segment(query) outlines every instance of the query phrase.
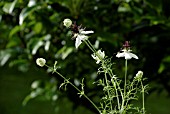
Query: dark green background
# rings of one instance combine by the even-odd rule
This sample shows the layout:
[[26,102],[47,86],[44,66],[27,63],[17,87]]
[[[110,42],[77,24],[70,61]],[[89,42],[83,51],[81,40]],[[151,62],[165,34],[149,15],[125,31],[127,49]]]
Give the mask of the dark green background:
[[[58,71],[71,81],[85,79],[85,88],[86,92],[98,106],[100,100],[99,96],[102,95],[102,89],[91,84],[99,78],[103,78],[100,74],[97,78],[93,78],[96,74],[98,68],[91,56],[92,52],[88,49],[86,45],[81,44],[78,50],[74,48],[74,40],[71,40],[71,36],[68,29],[63,26],[63,20],[68,17],[79,25],[81,24],[88,30],[93,30],[94,32],[89,39],[94,45],[97,40],[99,43],[99,48],[105,51],[106,55],[112,58],[114,74],[120,78],[124,75],[124,61],[115,57],[116,53],[121,50],[123,42],[129,40],[134,53],[138,55],[139,60],[132,60],[128,61],[128,72],[129,78],[135,75],[139,69],[144,72],[144,77],[148,79],[143,84],[149,84],[148,94],[146,94],[146,108],[148,113],[157,114],[170,114],[170,108],[169,104],[170,100],[170,48],[169,44],[170,40],[170,0],[35,0],[35,4],[28,6],[29,0],[1,0],[0,3],[0,114],[51,114],[55,113],[64,114],[74,114],[83,113],[88,114],[96,112],[89,102],[77,95],[77,91],[68,85],[67,91],[58,88],[63,81],[58,75],[49,73],[46,68],[39,68],[35,63],[37,58],[42,57],[46,59],[48,65],[53,66],[54,61],[58,60],[58,66],[62,67]],[[30,98],[26,106],[22,106],[23,99],[33,91],[30,86],[33,81],[38,80],[42,83],[39,87],[44,92],[35,98]],[[58,97],[57,101],[52,101],[52,97],[57,93]],[[136,104],[134,105],[141,105],[140,99]],[[56,88],[55,92],[52,88]]]

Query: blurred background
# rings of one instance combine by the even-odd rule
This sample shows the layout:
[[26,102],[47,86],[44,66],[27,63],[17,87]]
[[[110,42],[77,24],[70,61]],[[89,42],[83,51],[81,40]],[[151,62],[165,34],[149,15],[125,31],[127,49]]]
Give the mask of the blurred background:
[[[122,48],[122,44],[127,40],[131,42],[131,48],[135,54],[139,56],[139,60],[130,60],[128,63],[128,72],[129,78],[135,75],[138,70],[142,70],[146,79],[145,84],[149,84],[148,94],[146,94],[146,109],[148,114],[170,114],[170,45],[170,0],[0,0],[0,113],[3,114],[94,114],[97,112],[90,103],[83,98],[80,99],[75,89],[68,85],[66,91],[58,86],[64,81],[58,76],[48,71],[47,68],[41,68],[37,66],[35,62],[36,58],[41,57],[46,58],[48,66],[53,66],[54,62],[57,60],[60,67],[59,72],[68,78],[79,87],[79,84],[84,77],[85,91],[88,96],[98,105],[102,94],[102,88],[92,83],[102,76],[96,74],[98,67],[91,56],[92,52],[88,49],[86,45],[82,44],[77,51],[74,46],[74,40],[71,40],[70,31],[63,26],[63,20],[67,17],[86,28],[86,30],[93,30],[94,32],[89,39],[96,48],[104,50],[109,57],[112,57],[114,73],[120,78],[124,73],[124,60],[115,58],[116,53]],[[141,105],[140,99],[135,105]]]

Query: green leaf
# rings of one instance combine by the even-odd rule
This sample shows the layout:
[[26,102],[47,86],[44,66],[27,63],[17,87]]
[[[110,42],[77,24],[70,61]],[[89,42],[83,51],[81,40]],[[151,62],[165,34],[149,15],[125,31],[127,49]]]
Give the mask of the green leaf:
[[159,12],[163,11],[162,10],[162,0],[156,0],[156,3],[155,0],[145,0],[146,2],[147,3],[152,7]]
[[57,55],[60,55],[63,60],[71,53],[73,52],[74,48],[72,47],[68,47],[64,46],[64,47],[60,49],[57,53]]
[[22,25],[26,17],[30,15],[36,8],[34,5],[33,7],[29,7],[23,8],[19,16],[19,25]]
[[31,54],[34,55],[35,55],[37,51],[40,47],[44,45],[44,42],[41,40],[37,38],[35,38],[31,39],[28,43],[28,47],[30,51],[31,49]]
[[37,51],[40,47],[44,45],[44,42],[42,41],[38,41],[34,46],[32,52],[33,55],[35,55]]
[[20,45],[21,43],[20,39],[17,37],[13,37],[13,39],[12,37],[8,43],[7,42],[6,48],[12,48],[12,47]]
[[118,12],[127,12],[131,11],[131,8],[128,3],[122,3],[118,8]]
[[11,50],[7,49],[7,50],[0,51],[0,66],[2,66],[8,61],[11,56]]
[[41,22],[37,22],[34,27],[34,31],[38,34],[42,31],[42,28],[43,26]]
[[14,1],[10,3],[6,3],[3,8],[2,8],[4,12],[11,14],[12,13],[15,6],[18,0],[14,0]]

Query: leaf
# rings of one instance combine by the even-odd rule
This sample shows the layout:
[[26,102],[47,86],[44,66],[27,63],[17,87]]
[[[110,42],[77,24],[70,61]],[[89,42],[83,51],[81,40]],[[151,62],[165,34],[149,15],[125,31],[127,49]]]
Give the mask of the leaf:
[[34,27],[34,31],[38,34],[42,31],[42,28],[43,26],[41,22],[37,22]]
[[16,25],[14,28],[13,27],[9,34],[9,38],[10,38],[15,34],[20,31],[25,27],[25,24],[24,24],[21,26]]
[[31,6],[33,7],[29,7],[23,8],[19,16],[19,25],[22,25],[24,20],[25,20],[25,18],[31,14],[36,8],[35,6]]
[[20,39],[18,37],[14,37],[10,39],[6,46],[6,48],[9,48],[20,45],[21,43]]
[[3,8],[2,8],[4,12],[11,14],[12,13],[15,6],[18,0],[14,0],[13,2],[7,3],[5,4]]
[[155,0],[145,0],[146,4],[147,2],[148,4],[149,5],[159,12],[163,11],[162,10],[162,0],[157,0],[155,3]]
[[118,12],[127,12],[131,11],[131,8],[128,3],[122,3],[118,8]]
[[9,51],[12,51],[8,49],[6,50],[0,51],[0,66],[2,66],[8,61],[11,56],[11,52]]
[[50,41],[46,41],[44,48],[46,52],[47,50],[48,52],[50,45]]
[[40,47],[44,45],[44,42],[41,40],[37,38],[33,38],[35,39],[31,39],[28,43],[28,47],[30,51],[31,49],[31,54],[35,55],[37,51]]
[[33,55],[35,55],[37,51],[40,47],[44,45],[44,42],[42,41],[38,41],[34,46],[32,52]]
[[60,55],[63,60],[71,53],[73,52],[74,48],[72,47],[68,47],[64,46],[64,47],[60,49],[57,53],[57,55]]

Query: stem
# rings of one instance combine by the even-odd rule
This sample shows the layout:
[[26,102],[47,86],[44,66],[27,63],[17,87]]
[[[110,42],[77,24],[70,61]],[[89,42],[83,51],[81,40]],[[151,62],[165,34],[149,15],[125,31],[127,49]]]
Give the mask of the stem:
[[[61,74],[59,72],[55,71],[54,72],[56,73],[66,81],[72,86],[79,92],[81,93],[81,90],[79,89],[72,83]],[[92,100],[90,100],[90,99],[87,95],[83,94],[84,97],[94,106],[99,113],[100,113],[100,111],[98,107],[94,104]]]
[[145,114],[145,110],[144,97],[144,89],[142,81],[141,80],[142,92],[142,105],[143,109],[142,107],[143,114]]
[[87,40],[88,44],[92,47],[95,52],[96,52],[95,48],[94,47],[88,39]]
[[[110,97],[111,97],[110,92],[108,89],[107,87],[107,89],[107,91],[109,98],[111,109],[112,111],[112,101]],[[106,73],[105,74],[105,78],[106,84],[107,85],[108,88],[109,87],[108,81]]]
[[[119,97],[118,92],[116,86],[117,84],[120,91],[122,98],[123,100],[123,94],[120,88],[116,79],[114,79],[114,80],[116,84],[116,85],[112,82],[113,85],[116,91],[116,95],[118,106],[119,111],[120,109],[120,103],[119,98],[118,95]],[[99,56],[101,55],[98,55],[98,52],[97,54],[95,49],[89,40],[85,40],[84,42],[85,42],[87,46],[91,49],[94,54],[95,52],[97,56],[98,56],[102,63],[104,63],[103,59]],[[108,86],[108,83],[106,73],[108,72],[109,76],[110,74],[110,78],[112,78],[114,76],[110,68],[109,71],[106,66],[105,68],[105,63],[103,68],[105,69],[105,78],[107,86]],[[110,98],[111,109],[112,111],[112,103],[111,105],[112,102]],[[110,97],[110,92],[108,91],[109,99]]]
[[96,51],[93,47],[91,43],[90,44],[89,40],[84,40],[84,41],[86,44],[90,49],[94,54]]
[[122,101],[121,113],[123,113],[125,100],[126,92],[126,86],[127,74],[127,58],[125,61],[125,75],[124,88],[124,93]]
[[126,94],[126,86],[127,74],[127,58],[125,61],[125,77],[124,90],[124,98]]
[[[114,79],[114,80],[116,84],[115,85],[112,81],[112,83],[116,91],[116,95],[118,106],[119,111],[120,109],[120,104],[119,100],[118,93],[116,86],[117,83],[118,87],[119,87],[119,86],[116,79]],[[111,69],[110,71],[109,69],[109,74],[111,78],[114,76]],[[121,91],[121,93],[122,93],[122,92]]]

